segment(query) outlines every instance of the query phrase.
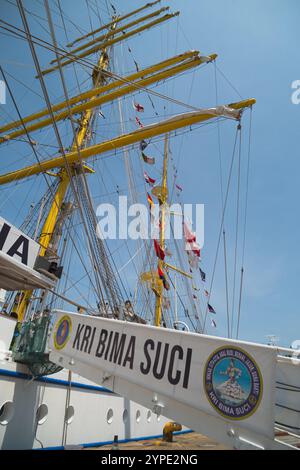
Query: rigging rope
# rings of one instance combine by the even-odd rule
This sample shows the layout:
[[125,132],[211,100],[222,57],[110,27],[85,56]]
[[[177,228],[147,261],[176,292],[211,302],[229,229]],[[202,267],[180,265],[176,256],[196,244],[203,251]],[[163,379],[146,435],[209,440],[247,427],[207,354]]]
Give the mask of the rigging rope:
[[221,238],[222,233],[223,229],[224,220],[227,204],[230,186],[231,181],[232,173],[236,150],[238,134],[240,130],[240,123],[237,127],[235,138],[233,151],[232,155],[230,168],[227,186],[225,197],[222,214],[219,233],[215,258],[213,268],[210,286],[209,292],[208,301],[204,318],[203,333],[205,332],[205,327],[208,314],[208,307],[212,290],[215,274],[218,256]]
[[226,239],[225,228],[223,231],[224,252],[224,259],[225,279],[225,284],[226,300],[226,304],[227,324],[227,331],[228,339],[230,336],[230,324],[229,309],[229,305],[228,286],[228,281],[227,262],[227,256],[226,243]]
[[[141,86],[114,73],[106,71],[102,71],[103,74],[110,78],[113,78],[122,82],[129,85],[134,86],[138,90],[144,91],[160,98],[194,111],[200,111],[204,109],[202,108],[196,107],[183,102],[172,98],[163,94],[156,92],[146,87]],[[53,52],[63,57],[66,53],[69,56],[74,58],[74,62],[84,65],[88,66],[93,69],[95,65],[85,59],[78,59],[69,52],[55,46],[55,47],[46,41],[31,34],[32,42],[34,44],[36,44]],[[24,33],[21,29],[14,26],[0,19],[0,22],[4,23],[13,28]],[[23,39],[27,39],[21,35],[13,31],[16,36],[21,36]],[[8,28],[0,25],[0,27],[11,32]],[[34,41],[33,39],[36,39],[42,43]],[[46,46],[41,43],[48,44]],[[42,74],[42,70],[40,73]]]
[[[18,0],[17,1],[23,23],[31,50],[32,54],[40,81],[49,112],[51,116],[53,124],[56,137],[66,163],[65,167],[68,174],[71,186],[73,190],[73,194],[78,205],[81,215],[87,238],[89,242],[89,246],[92,247],[91,239],[86,223],[80,202],[74,184],[70,167],[65,155],[64,149],[62,143],[60,136],[53,114],[49,97],[41,71],[37,56],[34,47],[25,14],[22,3]],[[55,41],[54,33],[53,28],[53,24],[51,18],[51,14],[49,8],[47,0],[45,3],[48,16],[51,33],[54,41]],[[79,147],[75,133],[75,138],[78,151],[79,152]],[[100,297],[104,297],[101,294],[101,289],[99,293]]]
[[236,277],[237,263],[238,241],[239,219],[240,197],[240,185],[241,167],[241,163],[242,141],[242,129],[240,126],[239,141],[238,166],[238,177],[237,198],[236,219],[236,223],[235,246],[234,264],[233,285],[232,304],[231,321],[231,328],[230,333],[232,338],[233,333],[234,317],[235,297]]
[[243,289],[244,271],[244,260],[245,256],[246,238],[247,221],[248,209],[249,187],[250,159],[251,161],[251,150],[252,128],[252,106],[250,112],[249,135],[248,147],[247,168],[246,185],[245,208],[244,222],[243,237],[242,254],[241,273],[239,303],[237,319],[236,340],[239,336],[239,334],[241,311],[242,293]]
[[[83,223],[88,226],[91,254],[95,256],[95,254],[99,264],[94,264],[96,271],[100,276],[102,283],[102,287],[101,292],[106,291],[107,298],[110,305],[111,310],[114,311],[121,308],[123,298],[113,270],[106,253],[106,250],[103,241],[96,235],[97,223],[92,204],[91,198],[86,180],[84,171],[81,164],[81,174],[76,176],[77,192],[75,188],[74,194],[79,195],[79,206],[84,210],[81,210]],[[47,0],[45,2],[53,43],[56,44],[53,26]],[[60,64],[59,65],[60,72],[65,94],[68,102],[68,94]],[[76,132],[73,126],[76,144],[78,152],[80,153],[80,149],[78,144]],[[90,119],[89,125],[91,125],[94,119]],[[101,295],[101,300],[104,301],[103,294]],[[72,177],[70,181],[71,185],[73,182]]]

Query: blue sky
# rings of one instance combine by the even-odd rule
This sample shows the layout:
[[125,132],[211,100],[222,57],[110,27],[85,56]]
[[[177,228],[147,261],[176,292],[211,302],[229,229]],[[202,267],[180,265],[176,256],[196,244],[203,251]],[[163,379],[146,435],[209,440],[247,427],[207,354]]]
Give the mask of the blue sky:
[[[253,113],[252,149],[249,186],[249,200],[245,263],[245,278],[240,337],[247,340],[265,342],[265,335],[274,334],[280,338],[280,344],[287,346],[295,339],[300,339],[300,311],[298,297],[300,272],[299,187],[300,166],[298,146],[299,142],[299,120],[300,106],[291,104],[292,82],[300,78],[299,20],[300,6],[298,0],[242,0],[175,0],[161,4],[170,6],[172,11],[181,10],[180,17],[129,42],[136,60],[144,66],[192,48],[207,54],[217,52],[218,56],[217,65],[243,98],[254,97],[257,101]],[[205,203],[205,245],[202,256],[204,267],[210,279],[215,253],[220,217],[220,195],[217,128],[210,127],[172,140],[172,149],[179,173],[178,180],[184,189],[183,202]],[[161,86],[159,91],[196,106],[215,106],[214,68],[210,66]],[[28,46],[18,41],[1,35],[1,62],[5,70],[29,85],[37,87]],[[218,335],[226,334],[226,311],[224,289],[224,271],[221,252],[211,300],[218,313]],[[228,245],[230,292],[231,297],[234,252],[236,179],[234,180],[225,223]],[[43,107],[43,100],[11,81],[22,115]],[[62,7],[72,20],[86,31],[90,29],[85,2],[62,0]],[[22,209],[23,190],[17,189],[5,204],[1,205],[1,214],[17,224],[25,214]],[[221,126],[222,159],[225,181],[227,177],[233,142],[235,124],[231,122]],[[11,159],[13,168],[21,156],[33,162],[30,150],[20,144],[19,157],[6,147],[1,150],[1,174],[7,171],[7,162]],[[219,103],[229,103],[240,99],[234,89],[218,74]],[[119,73],[134,70],[131,59],[119,45],[114,52],[115,65]],[[245,171],[249,114],[245,115],[245,133],[242,156],[243,176],[241,187],[241,218],[245,192]],[[17,9],[2,0],[2,11],[4,20],[21,26],[17,13]],[[121,12],[141,6],[145,2],[113,0],[113,4]],[[179,107],[156,100],[155,104],[160,114],[184,111]],[[47,82],[53,97],[62,96],[62,90],[53,76]],[[26,0],[25,7],[45,16],[41,4],[35,0]],[[48,39],[45,32],[32,18],[31,24],[36,34]],[[41,63],[45,66],[51,57],[47,51],[39,51]],[[122,186],[122,176],[112,162],[114,177]],[[104,2],[98,2],[105,22],[108,17]],[[9,99],[6,110],[12,117],[17,116]],[[70,40],[78,35],[74,27],[68,25]],[[57,28],[58,39],[65,45],[62,29]],[[97,27],[95,17],[92,16],[93,26]],[[110,129],[106,129],[104,136],[109,136]]]

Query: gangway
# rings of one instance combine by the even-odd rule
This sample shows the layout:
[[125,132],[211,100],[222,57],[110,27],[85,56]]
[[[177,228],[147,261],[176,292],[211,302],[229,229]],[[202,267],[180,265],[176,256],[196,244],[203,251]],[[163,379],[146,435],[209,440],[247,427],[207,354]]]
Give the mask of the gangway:
[[[49,346],[51,361],[150,409],[155,413],[177,421],[193,430],[235,449],[296,449],[295,438],[300,437],[300,360],[294,355],[292,350],[188,332],[150,326],[60,311],[55,311]],[[281,438],[289,434],[295,437],[291,440]]]

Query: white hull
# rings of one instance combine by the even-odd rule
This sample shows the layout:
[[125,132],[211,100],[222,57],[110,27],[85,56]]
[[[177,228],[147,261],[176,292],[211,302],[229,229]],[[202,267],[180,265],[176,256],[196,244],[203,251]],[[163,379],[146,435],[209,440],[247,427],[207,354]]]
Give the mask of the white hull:
[[[62,448],[66,446],[95,446],[113,441],[116,434],[120,440],[138,439],[162,435],[164,423],[168,421],[165,417],[158,417],[149,410],[96,384],[74,373],[69,380],[69,372],[65,369],[55,374],[32,381],[31,375],[26,366],[13,361],[9,348],[15,327],[16,322],[9,317],[0,314],[0,449]],[[73,413],[69,413],[71,406]]]
[[[7,407],[7,424],[3,410],[0,419],[0,449],[62,448],[67,445],[78,445],[93,446],[113,441],[114,435],[118,435],[119,440],[123,440],[161,435],[166,418],[156,416],[149,410],[133,402],[114,394],[105,392],[103,388],[92,383],[73,373],[69,402],[74,408],[74,416],[67,425],[65,421],[66,408],[68,401],[68,372],[65,370],[35,382],[26,377],[28,371],[26,367],[4,359],[0,363],[0,409],[4,403],[11,402],[13,406]],[[42,404],[47,406],[48,412],[38,425],[37,411]]]

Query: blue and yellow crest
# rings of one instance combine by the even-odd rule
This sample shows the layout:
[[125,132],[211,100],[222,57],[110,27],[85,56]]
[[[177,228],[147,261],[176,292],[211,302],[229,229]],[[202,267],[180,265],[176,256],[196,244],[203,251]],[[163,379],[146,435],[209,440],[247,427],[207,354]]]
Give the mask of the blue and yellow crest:
[[212,353],[208,359],[204,369],[203,384],[206,395],[210,403],[220,415],[233,420],[241,420],[250,417],[257,409],[261,401],[263,392],[263,379],[259,367],[251,356],[245,351],[239,348],[228,346],[217,349]]
[[71,319],[68,315],[64,315],[66,316],[61,317],[56,326],[54,336],[54,342],[55,348],[59,350],[64,348],[66,345],[68,341],[71,334],[72,328],[72,323]]

